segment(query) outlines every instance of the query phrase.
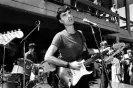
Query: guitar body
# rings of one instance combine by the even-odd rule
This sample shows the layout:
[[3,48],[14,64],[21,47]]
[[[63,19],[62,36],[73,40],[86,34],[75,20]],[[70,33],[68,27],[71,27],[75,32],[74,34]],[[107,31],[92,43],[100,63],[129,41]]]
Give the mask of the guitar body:
[[[79,69],[81,70],[75,70],[67,68],[61,67],[59,67],[59,69],[58,73],[61,83],[63,83],[64,86],[69,87],[72,85],[73,86],[75,86],[78,82],[82,76],[87,75],[92,73],[92,71],[87,71],[85,65],[84,67],[84,63],[81,68]],[[80,61],[83,62],[84,62],[84,60]]]

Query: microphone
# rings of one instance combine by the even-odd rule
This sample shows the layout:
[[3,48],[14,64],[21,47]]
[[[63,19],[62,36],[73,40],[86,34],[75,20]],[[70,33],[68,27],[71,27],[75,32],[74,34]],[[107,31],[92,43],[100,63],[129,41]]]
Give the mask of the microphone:
[[38,25],[40,25],[40,20],[38,20]]
[[89,19],[85,18],[84,17],[83,22],[88,23],[94,26],[97,26],[97,24],[88,20]]
[[40,28],[40,20],[38,20],[38,32]]

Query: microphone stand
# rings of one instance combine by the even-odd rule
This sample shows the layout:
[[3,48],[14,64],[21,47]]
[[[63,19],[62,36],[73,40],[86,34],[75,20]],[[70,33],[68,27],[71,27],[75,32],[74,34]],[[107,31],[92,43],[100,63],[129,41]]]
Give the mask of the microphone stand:
[[25,53],[25,43],[27,38],[34,32],[37,27],[39,31],[40,25],[40,21],[38,21],[38,23],[36,27],[30,32],[29,33],[28,35],[24,37],[20,43],[24,42],[23,45],[23,50],[24,62],[24,66],[22,67],[24,67],[23,80],[23,88],[26,88],[25,83],[25,67],[26,69],[25,65],[26,61],[24,60],[26,60]]
[[5,64],[4,66],[5,58],[5,46],[7,45],[3,45],[3,60],[1,68],[2,66],[2,88],[4,87],[3,84],[3,83],[4,79],[3,81],[4,75],[4,68]]
[[[110,88],[112,88],[111,83],[108,76],[106,69],[106,67],[105,63],[103,59],[104,59],[103,55],[100,50],[100,47],[98,46],[98,42],[96,38],[94,30],[92,26],[93,25],[90,25],[94,39],[99,52],[101,57],[102,63],[102,73],[101,77],[102,79],[102,75],[105,74],[105,75],[107,78],[107,80],[110,86]],[[101,79],[100,87],[101,88],[101,84],[102,85],[101,83],[104,81]],[[97,27],[100,29],[98,26]],[[101,39],[102,39],[102,38],[101,37]],[[104,71],[105,71],[106,72],[104,72]]]

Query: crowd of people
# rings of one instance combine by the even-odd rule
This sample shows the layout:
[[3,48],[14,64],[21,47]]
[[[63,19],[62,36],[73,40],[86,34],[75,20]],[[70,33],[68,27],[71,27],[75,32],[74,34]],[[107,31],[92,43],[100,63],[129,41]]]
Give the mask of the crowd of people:
[[[105,19],[107,21],[114,22],[112,23],[118,24],[118,21],[116,16],[111,16],[110,14],[106,13],[105,12],[92,7],[88,7],[90,8],[90,11],[91,15],[95,16],[99,18]],[[118,14],[118,12],[116,4],[114,4],[108,9],[112,12]],[[103,1],[101,0],[90,0],[96,5],[102,7]]]
[[[121,51],[119,52],[121,53],[119,53],[114,56],[113,57],[109,64],[105,62],[105,64],[95,65],[95,66],[99,67],[97,66],[101,67],[99,66],[102,65],[100,66],[105,65],[106,67],[106,73],[108,75],[102,78],[107,81],[104,82],[107,84],[108,84],[108,77],[110,81],[111,80],[113,82],[121,83],[125,83],[128,84],[133,85],[133,79],[132,75],[133,76],[132,72],[133,72],[132,64],[133,62],[132,63],[133,57],[133,51],[131,49],[127,49],[126,52],[124,51],[125,49]],[[101,74],[102,67],[100,71],[99,68],[98,68],[94,68],[96,69],[95,74],[97,74],[97,77],[101,77],[100,73]],[[100,61],[101,63],[101,60],[97,60],[95,63],[95,64],[99,64]],[[107,42],[106,42],[104,46],[106,46]],[[108,85],[105,87],[103,88],[107,88]],[[107,58],[105,54],[104,57],[105,57]],[[110,54],[109,56],[111,56]]]
[[[91,3],[95,5],[90,6],[86,4],[81,3],[76,0],[72,0],[72,6],[73,6],[78,10],[76,11],[82,12],[86,12],[91,14],[89,15],[95,16],[95,17],[103,19],[107,21],[112,22],[116,24],[118,24],[118,20],[117,16],[111,15],[110,12],[118,14],[117,4],[116,6],[116,4],[108,5],[110,4],[107,5],[106,1],[104,4],[104,0],[85,0],[90,2],[88,3],[92,2]],[[106,11],[102,10],[96,8],[94,7],[96,7],[100,8],[101,6],[101,9],[103,8],[107,10]],[[109,9],[110,11],[111,12],[108,11]]]

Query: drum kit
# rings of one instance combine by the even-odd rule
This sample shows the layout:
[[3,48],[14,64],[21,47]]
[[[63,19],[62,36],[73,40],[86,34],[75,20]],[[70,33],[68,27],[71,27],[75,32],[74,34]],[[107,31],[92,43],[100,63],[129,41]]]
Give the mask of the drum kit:
[[[48,76],[49,78],[49,73],[55,70],[55,68],[53,68],[46,62],[42,62],[38,64],[33,63],[32,61],[25,58],[26,57],[22,58],[18,58],[17,63],[14,63],[13,66],[12,71],[8,73],[5,73],[4,67],[5,65],[4,66],[5,54],[5,49],[7,48],[9,48],[7,49],[12,48],[8,46],[8,42],[9,44],[13,39],[17,38],[21,38],[25,35],[24,34],[20,29],[16,30],[13,30],[9,32],[9,31],[6,33],[0,33],[0,45],[2,45],[4,49],[3,58],[2,67],[1,65],[0,74],[0,88],[53,88],[49,84],[47,80]],[[37,26],[26,36],[23,39],[20,43],[22,43],[24,40],[24,47],[23,45],[24,50],[23,51],[25,55],[25,41],[30,34],[37,28],[39,28],[40,24],[40,21]]]
[[23,88],[22,85],[23,84],[22,79],[23,81],[22,77],[24,73],[24,64],[25,66],[25,72],[26,88],[52,88],[50,84],[48,82],[47,78],[49,77],[49,73],[55,71],[55,68],[51,67],[47,62],[42,62],[39,64],[35,64],[30,60],[26,59],[25,61],[25,65],[24,63],[24,59],[22,58],[20,58],[18,59],[16,64],[14,64],[12,71],[11,70],[10,74],[4,74],[4,77],[2,77],[2,80],[0,88]]
[[[3,56],[3,60],[0,72],[0,88],[53,88],[51,84],[53,83],[53,79],[50,85],[47,79],[50,77],[51,77],[52,80],[55,76],[51,75],[53,76],[49,76],[49,74],[53,73],[55,70],[55,68],[51,65],[46,62],[44,62],[44,61],[38,64],[33,63],[32,61],[25,58],[26,57],[22,58],[18,58],[17,63],[15,63],[13,64],[13,68],[11,72],[7,73],[3,72],[5,71],[4,68],[5,53],[5,49],[7,48],[11,48],[12,47],[8,46],[8,42],[9,44],[13,39],[18,38],[20,39],[21,38],[25,35],[24,34],[20,29],[16,30],[13,30],[9,32],[9,31],[6,33],[0,33],[0,45],[2,45],[4,50]],[[25,55],[25,42],[29,35],[37,28],[38,28],[38,31],[40,26],[40,21],[38,21],[38,23],[34,29],[26,36],[24,37],[20,43],[23,43],[23,53],[24,51],[23,55]],[[56,88],[55,86],[54,88]]]

